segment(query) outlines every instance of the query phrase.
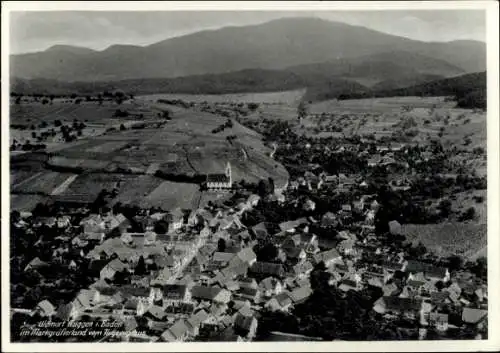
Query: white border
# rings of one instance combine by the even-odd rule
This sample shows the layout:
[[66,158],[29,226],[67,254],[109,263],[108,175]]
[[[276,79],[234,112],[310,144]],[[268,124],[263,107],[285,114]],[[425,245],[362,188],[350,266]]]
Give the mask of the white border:
[[[65,352],[104,351],[115,352],[138,351],[152,352],[157,351],[329,351],[337,350],[353,352],[364,351],[384,351],[388,352],[403,351],[495,351],[500,349],[499,329],[500,325],[500,304],[498,300],[500,272],[498,253],[500,249],[499,230],[499,177],[499,84],[498,52],[499,48],[499,29],[498,5],[497,1],[458,1],[386,2],[382,1],[330,2],[313,1],[263,2],[202,2],[198,1],[180,2],[106,2],[86,1],[48,2],[22,1],[22,2],[2,2],[2,103],[2,170],[2,263],[2,351],[11,352]],[[58,10],[105,11],[211,10],[315,11],[322,10],[382,10],[464,9],[484,9],[487,13],[487,54],[488,112],[487,116],[488,176],[488,238],[489,328],[488,341],[423,341],[389,342],[316,342],[270,343],[258,342],[246,343],[82,343],[32,344],[10,343],[10,326],[9,311],[10,291],[8,279],[9,269],[9,216],[10,194],[6,192],[9,188],[9,127],[8,123],[9,109],[9,67],[8,63],[9,43],[9,11],[51,11]]]

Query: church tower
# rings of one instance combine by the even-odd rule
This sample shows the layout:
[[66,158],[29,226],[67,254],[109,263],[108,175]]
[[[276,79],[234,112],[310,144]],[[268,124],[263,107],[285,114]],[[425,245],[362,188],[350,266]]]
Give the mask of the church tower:
[[231,166],[229,162],[227,162],[226,168],[225,170],[225,174],[227,178],[228,176],[228,182],[229,186],[232,186],[232,179]]

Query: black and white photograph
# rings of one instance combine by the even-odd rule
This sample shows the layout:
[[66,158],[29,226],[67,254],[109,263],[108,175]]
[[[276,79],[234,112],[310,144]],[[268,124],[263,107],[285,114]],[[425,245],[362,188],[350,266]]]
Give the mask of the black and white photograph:
[[155,9],[136,3],[121,11],[118,3],[59,10],[55,1],[45,9],[11,8],[2,20],[8,19],[8,46],[2,52],[8,71],[3,73],[2,128],[2,183],[6,182],[2,221],[2,298],[10,344],[43,343],[255,343],[306,342],[312,346],[321,343],[414,341],[414,347],[427,341],[495,342],[492,301],[497,300],[497,254],[498,218],[498,180],[487,177],[498,165],[498,124],[498,101],[491,102],[489,79],[499,68],[489,66],[488,11],[498,11],[498,6],[459,7],[460,0],[436,9],[412,7],[384,8],[384,3],[354,9],[313,7],[323,2],[300,2],[303,8],[238,9],[238,1],[225,9],[169,8],[167,2]]

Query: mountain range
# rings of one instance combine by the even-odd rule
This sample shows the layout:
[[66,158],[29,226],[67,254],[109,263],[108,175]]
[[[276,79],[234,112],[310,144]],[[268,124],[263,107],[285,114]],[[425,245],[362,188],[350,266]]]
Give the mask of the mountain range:
[[258,78],[271,72],[271,78],[275,78],[289,86],[309,84],[314,81],[341,80],[354,81],[366,87],[392,88],[401,84],[416,84],[434,79],[486,70],[486,46],[484,42],[465,40],[446,42],[424,42],[378,32],[367,28],[313,18],[285,18],[257,25],[209,30],[165,40],[148,46],[114,45],[101,51],[78,47],[58,45],[41,52],[11,55],[10,68],[12,77],[23,79],[46,79],[67,82],[100,82],[160,79],[178,84],[187,77],[193,81],[229,80],[235,77],[248,79],[246,74],[260,72]]

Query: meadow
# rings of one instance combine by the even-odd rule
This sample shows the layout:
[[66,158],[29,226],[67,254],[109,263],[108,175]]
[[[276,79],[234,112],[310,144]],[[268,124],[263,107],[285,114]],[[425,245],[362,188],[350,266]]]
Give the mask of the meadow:
[[403,234],[411,241],[421,242],[429,250],[440,256],[447,256],[455,254],[459,255],[465,258],[475,258],[477,254],[485,251],[487,243],[487,225],[474,222],[467,222],[453,223],[444,223],[424,225],[407,224],[402,226]]
[[169,100],[179,99],[188,102],[200,103],[204,102],[213,103],[253,103],[251,102],[274,104],[287,104],[292,105],[297,104],[305,93],[305,89],[297,90],[274,92],[237,93],[233,94],[213,95],[176,94],[162,94],[140,95],[136,96],[136,99],[140,99],[155,103],[158,99],[171,99]]

